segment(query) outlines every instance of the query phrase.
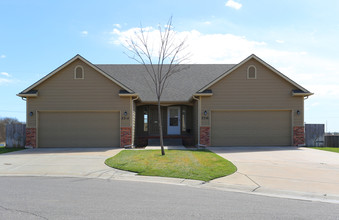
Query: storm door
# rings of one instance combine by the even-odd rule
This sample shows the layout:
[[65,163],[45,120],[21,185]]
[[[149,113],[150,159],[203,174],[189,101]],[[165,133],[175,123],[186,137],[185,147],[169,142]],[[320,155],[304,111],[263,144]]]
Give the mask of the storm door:
[[174,106],[176,107],[168,107],[168,121],[167,126],[168,124],[167,131],[167,132],[169,135],[180,134],[180,107],[178,106]]

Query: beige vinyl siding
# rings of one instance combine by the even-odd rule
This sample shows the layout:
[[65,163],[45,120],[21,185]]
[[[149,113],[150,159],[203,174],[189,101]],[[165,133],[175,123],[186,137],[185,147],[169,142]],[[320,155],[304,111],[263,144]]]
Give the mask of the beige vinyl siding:
[[120,143],[120,127],[119,112],[87,112],[81,111],[67,112],[60,111],[56,112],[38,112],[38,148],[59,147],[119,147]]
[[[202,97],[201,109],[202,113],[206,110],[209,114],[211,110],[236,110],[257,109],[270,110],[279,109],[292,110],[293,118],[293,126],[303,126],[304,120],[303,97],[292,97],[292,90],[297,88],[276,74],[260,63],[253,59],[251,59],[233,72],[209,88],[213,90],[213,96],[209,97]],[[255,65],[257,72],[257,78],[249,80],[247,78],[247,68],[251,65]],[[210,118],[207,120],[202,120],[202,126],[209,126],[211,122]],[[297,116],[296,111],[299,110],[301,114]]]
[[280,111],[212,111],[211,128],[211,145],[214,146],[290,146],[292,142],[291,133],[292,133],[291,122],[291,111]]
[[[40,92],[37,98],[27,98],[27,114],[34,112],[33,116],[27,116],[27,127],[29,128],[36,127],[36,111],[43,110],[89,110],[93,111],[98,110],[116,110],[121,112],[122,114],[127,111],[128,115],[127,119],[121,121],[121,126],[131,127],[130,97],[119,97],[119,93],[120,87],[86,64],[78,59],[73,62],[60,71],[35,88]],[[74,68],[80,64],[84,69],[84,79],[80,80],[74,79]]]

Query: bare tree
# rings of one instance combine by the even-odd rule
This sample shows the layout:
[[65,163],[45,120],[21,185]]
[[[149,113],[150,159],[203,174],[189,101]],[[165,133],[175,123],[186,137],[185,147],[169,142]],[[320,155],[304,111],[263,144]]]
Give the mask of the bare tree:
[[16,124],[20,123],[16,118],[12,118],[6,117],[4,118],[0,118],[0,142],[2,142],[6,140],[6,125],[11,124]]
[[[162,116],[161,118],[161,106],[160,108],[162,94],[168,83],[168,79],[175,73],[179,72],[182,68],[179,65],[188,59],[188,54],[182,54],[186,46],[185,40],[181,40],[176,37],[172,24],[172,18],[171,16],[165,27],[158,26],[159,38],[159,42],[149,41],[149,32],[141,26],[138,30],[134,32],[134,35],[128,38],[126,42],[127,44],[127,49],[130,51],[131,55],[127,55],[132,59],[143,65],[149,76],[152,85],[150,85],[153,89],[157,98],[159,128],[160,136],[161,154],[165,155],[163,143]],[[152,48],[155,43],[156,45],[156,49]]]

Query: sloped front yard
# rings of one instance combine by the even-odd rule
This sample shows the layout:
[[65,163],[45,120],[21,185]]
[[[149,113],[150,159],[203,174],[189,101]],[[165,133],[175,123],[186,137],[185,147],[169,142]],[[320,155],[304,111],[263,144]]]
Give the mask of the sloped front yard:
[[217,178],[233,174],[237,169],[231,162],[208,150],[165,150],[166,155],[162,157],[160,150],[122,150],[120,153],[113,157],[109,158],[105,161],[106,165],[114,168],[138,173],[139,175],[150,176],[172,177],[208,181]]

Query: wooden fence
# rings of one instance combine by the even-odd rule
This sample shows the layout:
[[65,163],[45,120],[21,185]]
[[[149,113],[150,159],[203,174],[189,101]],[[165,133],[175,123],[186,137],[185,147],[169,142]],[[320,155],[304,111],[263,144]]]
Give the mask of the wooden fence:
[[306,146],[311,147],[320,147],[324,146],[324,124],[305,124],[305,142]]
[[325,138],[325,147],[339,147],[339,135],[326,135]]
[[6,125],[6,147],[24,147],[25,145],[25,131],[26,125],[24,124],[10,124]]

